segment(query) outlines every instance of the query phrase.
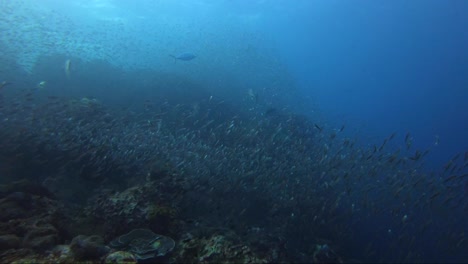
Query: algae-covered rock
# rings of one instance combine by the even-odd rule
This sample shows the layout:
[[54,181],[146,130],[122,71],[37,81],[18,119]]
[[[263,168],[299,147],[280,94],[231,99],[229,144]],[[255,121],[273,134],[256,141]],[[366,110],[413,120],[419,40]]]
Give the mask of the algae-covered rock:
[[135,229],[130,232],[117,238],[110,242],[109,246],[116,249],[124,250],[130,252],[135,255],[137,260],[144,260],[151,259],[157,257],[161,257],[166,255],[172,251],[175,245],[175,241],[168,237],[156,234],[148,229]]

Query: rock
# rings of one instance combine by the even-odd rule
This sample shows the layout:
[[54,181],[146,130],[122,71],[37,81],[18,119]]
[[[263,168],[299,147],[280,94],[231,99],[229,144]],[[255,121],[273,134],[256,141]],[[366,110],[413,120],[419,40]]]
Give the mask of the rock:
[[103,256],[109,252],[109,248],[104,245],[104,240],[99,236],[93,235],[95,236],[88,236],[80,235],[72,239],[70,247],[77,261],[78,260],[83,260],[98,259]]
[[34,183],[26,179],[21,179],[23,180],[16,181],[7,185],[1,185],[0,188],[0,197],[3,197],[15,192],[21,192],[26,193],[32,195],[36,195],[42,197],[46,197],[51,199],[55,199],[55,197],[48,189],[43,186],[39,184]]
[[45,224],[47,225],[37,227],[33,227],[25,236],[23,240],[23,246],[29,248],[40,250],[48,249],[56,245],[58,241],[58,232],[51,224]]
[[20,247],[21,243],[20,238],[13,234],[9,234],[7,235],[1,235],[0,238],[0,251],[2,251],[10,249],[16,249]]
[[74,256],[71,250],[69,245],[57,245],[51,250],[49,255],[45,258],[45,263],[72,263],[76,262],[74,258]]
[[[37,263],[37,261],[35,262],[31,261],[30,259],[34,258],[35,254],[34,253],[31,249],[26,249],[22,248],[24,249],[13,249],[7,250],[1,253],[0,256],[0,263]],[[29,262],[27,261],[25,260],[29,260]]]
[[6,222],[12,219],[23,218],[31,216],[32,213],[28,205],[26,208],[24,205],[29,203],[30,199],[28,199],[29,195],[24,195],[24,193],[16,192],[10,194],[4,198],[0,200],[0,221]]

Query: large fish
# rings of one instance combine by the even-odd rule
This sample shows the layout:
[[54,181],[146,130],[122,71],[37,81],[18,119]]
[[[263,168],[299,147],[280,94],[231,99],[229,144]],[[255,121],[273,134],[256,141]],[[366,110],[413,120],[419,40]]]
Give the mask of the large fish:
[[185,61],[189,61],[197,57],[194,54],[190,53],[183,53],[177,56],[171,55],[170,55],[175,61],[180,60]]

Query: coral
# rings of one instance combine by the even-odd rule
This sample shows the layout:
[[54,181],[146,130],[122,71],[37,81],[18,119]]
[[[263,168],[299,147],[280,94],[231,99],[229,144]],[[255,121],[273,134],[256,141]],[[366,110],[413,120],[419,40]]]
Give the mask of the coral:
[[143,184],[137,185],[120,192],[104,191],[89,200],[89,205],[84,212],[88,217],[94,219],[95,223],[104,225],[103,235],[105,239],[110,239],[130,230],[135,228],[144,227],[148,227],[156,232],[166,234],[174,233],[177,228],[178,198],[174,196],[169,192],[162,192],[161,189],[166,187],[160,182],[147,181]]
[[150,203],[144,210],[146,214],[146,219],[148,222],[148,227],[160,231],[171,230],[175,230],[177,227],[177,217],[178,211],[176,208],[161,204],[162,203]]
[[135,229],[130,232],[117,238],[110,242],[109,246],[116,249],[121,249],[130,252],[135,256],[137,260],[146,260],[165,256],[173,250],[175,246],[175,241],[168,237],[156,234],[150,230],[146,229]]
[[[17,236],[21,243],[21,247],[30,248],[36,250],[44,250],[52,247],[60,240],[59,235],[59,231],[56,226],[61,214],[58,211],[60,207],[59,203],[46,197],[42,197],[29,193],[16,191],[10,193],[5,197],[0,200],[0,217],[2,221],[0,224],[0,234],[11,235]],[[31,190],[38,190],[36,188]]]
[[234,242],[222,235],[215,234],[208,238],[194,238],[192,235],[188,234],[180,242],[180,248],[177,253],[176,262],[182,262],[215,263],[266,263],[274,261],[272,258],[263,258],[259,256],[246,245]]
[[343,263],[342,259],[326,244],[322,244],[324,245],[316,245],[315,250],[313,254],[313,259],[314,263]]
[[45,257],[46,262],[49,263],[72,263],[76,262],[74,256],[71,249],[69,245],[57,245],[57,246],[53,248],[49,255]]
[[121,192],[117,192],[103,191],[96,196],[91,198],[88,206],[85,210],[85,214],[96,225],[102,225],[103,229],[102,234],[106,240],[112,238],[121,233],[125,232],[130,229],[135,227],[142,226],[146,217],[144,211],[146,200],[143,189],[136,186],[125,190]]
[[104,264],[124,264],[122,263],[129,264],[136,264],[137,262],[137,260],[133,254],[129,252],[123,251],[117,251],[112,253],[107,256],[104,262]]
[[147,219],[151,221],[151,220],[159,218],[173,218],[177,215],[177,210],[173,208],[167,206],[155,204],[151,204],[147,207],[146,211],[147,213],[146,215]]

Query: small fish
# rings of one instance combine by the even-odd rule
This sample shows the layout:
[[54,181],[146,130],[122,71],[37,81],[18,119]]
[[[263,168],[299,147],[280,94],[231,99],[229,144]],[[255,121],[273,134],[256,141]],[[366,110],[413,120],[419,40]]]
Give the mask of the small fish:
[[415,161],[419,160],[422,156],[422,153],[418,150],[416,150],[416,154],[415,152],[414,156],[408,158]]
[[69,80],[71,72],[71,60],[69,59],[68,58],[65,62],[64,68],[66,76]]
[[6,86],[11,84],[11,83],[4,81],[1,83],[0,84],[0,89],[4,88]]
[[453,175],[449,177],[444,180],[443,182],[446,183],[458,177],[456,176],[458,175]]
[[382,151],[383,147],[384,148],[388,141],[388,139],[385,139],[382,145],[380,146],[378,150],[380,151],[378,152]]
[[46,86],[47,82],[46,81],[42,81],[38,83],[36,87],[39,89],[44,89]]
[[349,139],[346,138],[343,142],[343,146],[348,146],[350,143]]
[[256,103],[258,103],[258,93],[255,92],[251,89],[249,89],[247,93],[248,93],[249,98]]
[[320,131],[318,132],[322,132],[323,128],[316,124],[313,125]]
[[408,132],[405,137],[405,142],[407,149],[408,150],[409,150],[412,144],[412,139],[409,132]]
[[453,164],[453,162],[454,161],[450,160],[444,165],[444,173],[450,169]]
[[439,196],[441,193],[440,191],[439,191],[435,193],[431,196],[430,196],[429,200],[430,198],[430,202],[431,201],[435,198]]
[[184,61],[188,61],[192,60],[197,57],[194,54],[190,53],[183,53],[177,56],[171,55],[168,56],[172,56],[170,57],[174,58],[175,62],[178,60]]

